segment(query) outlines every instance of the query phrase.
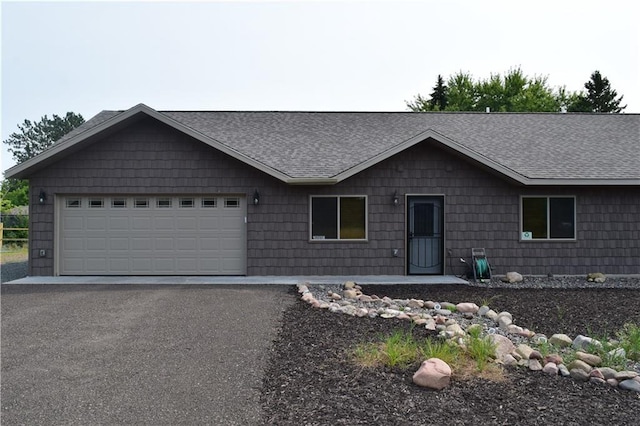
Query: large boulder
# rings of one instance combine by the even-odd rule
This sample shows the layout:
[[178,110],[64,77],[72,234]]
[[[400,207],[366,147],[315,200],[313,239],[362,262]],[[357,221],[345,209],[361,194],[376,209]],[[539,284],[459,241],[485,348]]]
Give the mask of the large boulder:
[[424,361],[423,362],[420,367],[413,376],[413,381],[416,385],[432,389],[439,390],[444,388],[449,385],[452,372],[450,366],[443,361],[437,358],[431,358]]

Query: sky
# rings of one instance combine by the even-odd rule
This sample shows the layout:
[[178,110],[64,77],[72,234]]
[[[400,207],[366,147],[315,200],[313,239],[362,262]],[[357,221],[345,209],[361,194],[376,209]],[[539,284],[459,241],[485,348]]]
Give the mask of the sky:
[[[640,3],[633,1],[484,0],[364,1],[304,1],[112,2],[18,2],[1,0],[1,132],[3,142],[26,119],[34,121],[72,111],[88,119],[102,110],[125,110],[141,103],[161,111],[165,110],[407,111],[406,103],[419,93],[428,96],[440,73],[445,78],[460,71],[469,72],[477,80],[518,67],[528,76],[546,76],[551,87],[565,86],[570,91],[581,90],[593,71],[599,70],[628,105],[625,113],[640,113]],[[3,171],[15,164],[3,143],[1,165]]]

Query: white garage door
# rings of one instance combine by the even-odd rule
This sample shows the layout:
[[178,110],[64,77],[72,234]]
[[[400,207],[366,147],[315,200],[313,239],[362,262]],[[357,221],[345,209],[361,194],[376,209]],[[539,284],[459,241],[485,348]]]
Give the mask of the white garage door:
[[246,271],[246,201],[244,197],[231,195],[223,196],[60,196],[58,231],[59,275],[244,275]]

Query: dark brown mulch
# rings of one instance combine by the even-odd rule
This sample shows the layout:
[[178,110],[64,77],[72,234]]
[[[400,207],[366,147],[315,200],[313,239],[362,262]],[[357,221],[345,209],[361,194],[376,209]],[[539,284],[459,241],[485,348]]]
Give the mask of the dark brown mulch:
[[[351,363],[348,353],[358,342],[369,341],[398,328],[410,329],[406,322],[376,318],[356,318],[312,308],[299,300],[284,313],[283,327],[273,346],[262,389],[263,425],[375,425],[488,424],[530,425],[551,424],[576,425],[599,424],[621,425],[636,424],[640,410],[640,394],[518,369],[506,369],[508,381],[499,383],[476,379],[465,381],[454,381],[443,391],[432,391],[417,387],[412,382],[412,375],[417,366],[404,370],[383,368],[363,369]],[[620,289],[538,290],[490,289],[456,286],[372,286],[363,290],[367,294],[386,295],[393,298],[419,298],[427,300],[456,302],[490,300],[489,306],[497,311],[506,310],[512,313],[516,324],[550,335],[554,333],[602,335],[615,333],[626,321],[640,324],[640,290]]]

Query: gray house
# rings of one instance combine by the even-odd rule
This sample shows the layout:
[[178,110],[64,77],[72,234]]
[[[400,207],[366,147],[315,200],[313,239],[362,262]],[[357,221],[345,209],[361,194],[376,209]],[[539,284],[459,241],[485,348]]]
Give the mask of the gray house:
[[29,179],[32,192],[29,275],[350,275],[459,274],[465,271],[458,258],[470,258],[471,248],[484,248],[495,273],[517,270],[524,274],[581,274],[596,271],[613,274],[640,274],[640,115],[516,113],[248,112],[159,111],[140,104],[126,111],[103,111],[38,156],[8,170],[5,177]]

